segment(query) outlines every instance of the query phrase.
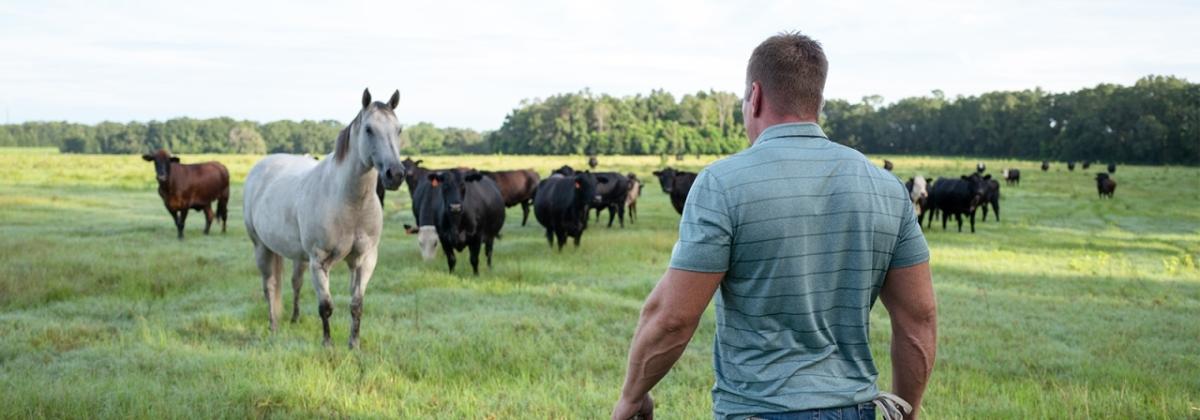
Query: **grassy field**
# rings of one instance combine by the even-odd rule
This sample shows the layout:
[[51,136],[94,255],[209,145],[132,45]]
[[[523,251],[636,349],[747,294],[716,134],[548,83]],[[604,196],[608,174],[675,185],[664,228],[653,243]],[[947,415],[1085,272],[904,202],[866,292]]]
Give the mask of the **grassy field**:
[[[460,274],[448,275],[443,257],[423,264],[413,237],[404,235],[400,224],[412,221],[405,191],[389,195],[380,262],[366,296],[361,350],[348,352],[348,273],[340,264],[333,274],[335,348],[323,348],[311,285],[305,282],[300,323],[282,325],[276,336],[267,335],[267,309],[242,223],[240,183],[257,156],[183,156],[184,163],[217,158],[229,167],[235,181],[228,234],[202,235],[203,217],[193,213],[182,243],[154,190],[153,167],[136,156],[72,156],[7,149],[0,156],[0,417],[143,418],[220,417],[605,418],[620,389],[627,347],[642,301],[666,266],[679,220],[656,182],[646,188],[639,221],[622,230],[591,226],[580,250],[549,252],[539,226],[520,227],[520,208],[510,209],[494,269],[474,278],[460,265]],[[975,235],[936,228],[927,233],[940,309],[940,353],[925,407],[926,418],[1200,418],[1200,168],[1121,166],[1114,177],[1119,183],[1114,200],[1098,200],[1092,176],[1098,170],[1067,172],[1061,164],[1044,174],[1033,161],[988,161],[994,174],[1004,166],[1023,169],[1022,186],[1003,189],[1002,222],[983,222]],[[712,309],[681,361],[654,393],[663,418],[710,418]],[[583,166],[585,157],[425,157],[427,167],[466,165],[484,168]],[[898,175],[956,176],[972,169],[975,160],[892,156]],[[888,320],[881,304],[876,306],[871,337],[885,388],[889,387]],[[643,179],[662,164],[658,157],[601,157],[601,170],[636,171]],[[697,169],[713,158],[689,159],[681,165]]]

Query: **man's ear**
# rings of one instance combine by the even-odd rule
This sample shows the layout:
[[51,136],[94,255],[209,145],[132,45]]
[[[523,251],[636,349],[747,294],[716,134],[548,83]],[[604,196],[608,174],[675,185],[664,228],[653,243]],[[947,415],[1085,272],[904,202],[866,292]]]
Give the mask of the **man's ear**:
[[170,161],[175,163],[179,163],[180,161],[181,160],[177,157],[172,156],[171,158],[170,156]]
[[155,159],[149,154],[143,154],[142,156],[143,160],[148,161],[152,161]]
[[761,84],[757,81],[753,81],[751,87],[750,97],[747,102],[751,109],[747,112],[744,110],[743,112],[753,117],[760,117],[763,110],[763,94]]

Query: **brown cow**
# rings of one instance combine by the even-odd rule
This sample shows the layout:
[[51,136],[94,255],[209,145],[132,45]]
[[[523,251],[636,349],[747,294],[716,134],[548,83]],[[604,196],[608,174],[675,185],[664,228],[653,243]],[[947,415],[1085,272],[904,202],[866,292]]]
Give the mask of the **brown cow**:
[[208,235],[214,219],[214,213],[211,207],[212,200],[218,201],[215,217],[221,220],[222,233],[226,232],[227,206],[229,198],[229,172],[221,163],[213,161],[196,164],[180,164],[178,156],[172,156],[165,150],[161,149],[153,154],[143,154],[143,160],[154,162],[158,187],[158,192],[176,224],[178,239],[182,240],[186,217],[188,210],[204,211],[206,218],[205,234]]
[[637,200],[641,195],[641,183],[634,173],[629,173],[627,177],[629,181],[629,186],[625,203],[626,206],[630,215],[630,222],[631,224],[635,222],[637,215],[637,210],[636,206]]
[[479,171],[483,175],[492,179],[498,187],[503,198],[505,207],[511,207],[520,203],[523,213],[522,226],[526,225],[535,191],[540,180],[539,176],[534,170],[528,169],[521,170],[499,171]]
[[1098,193],[1100,198],[1104,198],[1106,196],[1111,199],[1117,185],[1116,181],[1110,177],[1109,173],[1098,173],[1095,178],[1097,185]]

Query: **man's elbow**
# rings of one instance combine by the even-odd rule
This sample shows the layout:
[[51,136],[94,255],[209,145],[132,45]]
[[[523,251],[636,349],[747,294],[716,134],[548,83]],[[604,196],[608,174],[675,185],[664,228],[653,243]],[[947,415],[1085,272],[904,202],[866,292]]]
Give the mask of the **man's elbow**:
[[698,323],[697,317],[676,313],[654,302],[648,302],[643,308],[642,315],[643,323],[648,327],[661,331],[666,334],[675,334],[693,329]]

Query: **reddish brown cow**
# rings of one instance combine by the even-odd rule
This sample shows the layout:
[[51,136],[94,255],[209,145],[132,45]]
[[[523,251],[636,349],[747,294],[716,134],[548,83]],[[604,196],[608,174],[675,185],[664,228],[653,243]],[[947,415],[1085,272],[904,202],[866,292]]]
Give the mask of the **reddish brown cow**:
[[221,220],[222,233],[226,231],[227,213],[227,206],[229,198],[229,173],[221,163],[213,161],[196,164],[181,164],[178,157],[170,155],[167,151],[161,149],[154,153],[142,155],[144,160],[154,162],[158,184],[158,192],[176,224],[178,239],[182,240],[186,217],[188,210],[204,211],[206,218],[205,234],[209,234],[210,228],[214,219],[214,213],[211,207],[212,200],[218,201],[215,217]]
[[502,171],[493,172],[489,171],[480,171],[481,174],[490,178],[495,182],[500,191],[503,198],[505,207],[511,207],[520,203],[523,213],[522,226],[526,225],[535,190],[540,180],[539,174],[530,169]]

